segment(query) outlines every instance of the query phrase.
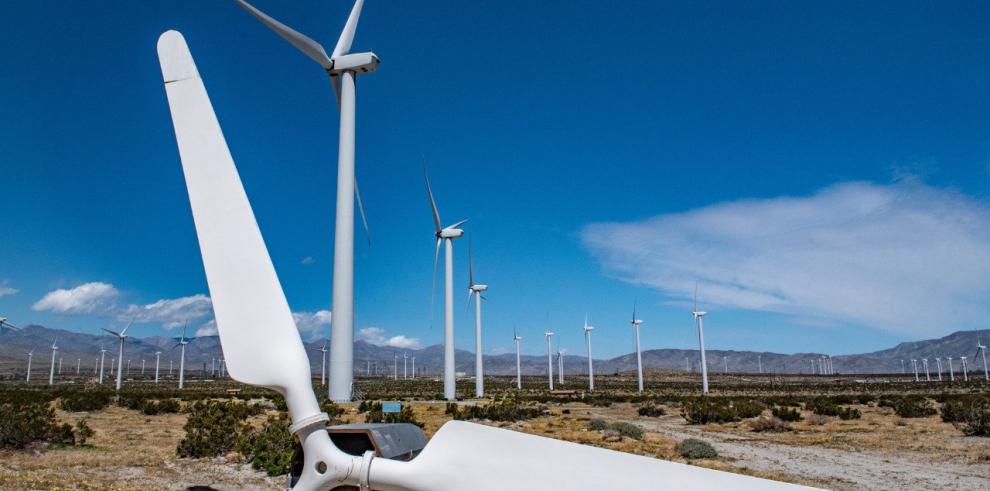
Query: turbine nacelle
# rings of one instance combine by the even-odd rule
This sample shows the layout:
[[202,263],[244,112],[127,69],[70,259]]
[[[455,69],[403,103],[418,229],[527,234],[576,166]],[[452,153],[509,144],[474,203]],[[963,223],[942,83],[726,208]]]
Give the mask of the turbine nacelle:
[[349,71],[359,73],[369,73],[375,71],[380,63],[379,57],[372,52],[364,52],[362,53],[353,53],[340,56],[331,60],[333,65],[327,71],[330,75],[337,76]]
[[699,318],[702,317],[708,313],[704,311],[694,311],[692,313],[695,318]]
[[478,293],[483,292],[488,290],[488,285],[480,284],[474,284],[476,285],[471,285],[469,289],[474,293]]
[[455,228],[464,222],[463,221],[457,224],[443,229],[435,235],[441,239],[454,239],[462,237],[464,235],[464,231],[459,228]]

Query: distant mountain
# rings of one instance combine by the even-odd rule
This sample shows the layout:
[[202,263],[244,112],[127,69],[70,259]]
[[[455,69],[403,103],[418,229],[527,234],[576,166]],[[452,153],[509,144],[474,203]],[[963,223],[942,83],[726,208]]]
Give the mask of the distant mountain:
[[[101,345],[108,350],[106,364],[117,356],[117,339],[109,335],[100,336],[32,325],[20,330],[8,330],[0,334],[0,372],[23,371],[28,350],[35,350],[33,370],[49,366],[51,339],[58,337],[59,356],[63,358],[63,371],[74,371],[78,358],[83,370],[93,371]],[[990,343],[990,330],[956,332],[938,339],[902,343],[889,349],[863,354],[832,356],[836,373],[900,373],[902,359],[907,373],[912,370],[910,360],[928,358],[931,372],[936,373],[935,357],[953,357],[955,370],[960,370],[959,357],[968,356],[970,371],[983,371],[982,359],[973,359],[978,339]],[[354,347],[355,372],[360,376],[369,372],[391,374],[396,363],[400,378],[403,373],[404,354],[410,374],[414,363],[418,374],[439,375],[443,365],[443,347],[435,345],[416,350],[374,345],[363,341],[356,341]],[[782,354],[778,353],[723,350],[707,350],[706,355],[710,372],[757,373],[762,366],[763,372],[788,373],[811,373],[811,360],[819,360],[821,353]],[[153,370],[156,351],[161,351],[162,370],[166,370],[171,360],[177,369],[179,352],[173,338],[155,336],[146,338],[128,337],[125,349],[125,360],[131,360],[132,372],[140,369],[141,360],[145,360],[147,370]],[[644,368],[683,371],[698,371],[698,350],[656,349],[642,352]],[[189,369],[207,369],[223,356],[217,336],[196,337],[187,347],[186,362]],[[595,373],[608,374],[633,371],[636,367],[635,352],[608,359],[595,359]],[[484,356],[486,373],[493,375],[515,375],[515,353]],[[546,375],[547,356],[522,355],[520,361],[523,375]],[[564,355],[565,374],[587,374],[587,359],[579,355]],[[474,354],[468,351],[456,350],[456,371],[471,375],[474,371]],[[319,349],[328,340],[320,339],[305,343],[314,374],[319,374],[321,359]]]

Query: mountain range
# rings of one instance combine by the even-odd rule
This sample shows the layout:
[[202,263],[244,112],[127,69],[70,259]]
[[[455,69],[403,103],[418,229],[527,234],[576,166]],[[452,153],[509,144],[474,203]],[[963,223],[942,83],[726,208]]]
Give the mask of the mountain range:
[[[983,359],[976,354],[978,341],[990,341],[990,330],[955,332],[941,338],[901,343],[889,349],[860,354],[838,355],[831,357],[834,370],[837,374],[902,373],[912,373],[912,359],[918,359],[919,370],[923,372],[921,360],[927,357],[933,377],[938,367],[935,358],[942,358],[943,370],[948,371],[946,357],[952,357],[954,370],[960,370],[959,358],[965,356],[971,371],[983,371]],[[33,371],[49,367],[52,339],[58,338],[59,352],[67,369],[74,369],[78,360],[83,369],[94,370],[101,346],[107,348],[106,363],[117,356],[118,343],[117,338],[31,325],[20,330],[4,329],[0,334],[0,374],[24,370],[28,351],[34,350]],[[400,378],[403,374],[404,354],[410,375],[414,362],[418,375],[438,375],[443,367],[443,349],[440,344],[417,349],[407,349],[376,345],[360,340],[354,343],[355,372],[360,376],[371,372],[390,374],[396,367]],[[710,372],[753,373],[812,373],[812,360],[820,360],[824,353],[780,353],[726,350],[705,350]],[[179,355],[175,338],[153,336],[144,338],[128,337],[125,347],[125,360],[131,360],[133,372],[144,361],[152,371],[156,353],[160,351],[163,371],[171,360],[177,369]],[[642,351],[643,368],[682,371],[699,371],[698,350],[653,349]],[[207,369],[223,356],[218,336],[201,336],[187,345],[186,357],[187,369]],[[594,371],[600,375],[636,370],[636,356],[634,352],[611,358],[594,360]],[[515,375],[515,353],[484,355],[486,375]],[[520,361],[523,375],[541,375],[547,373],[547,356],[522,355]],[[579,354],[564,354],[564,374],[587,374],[587,358]],[[319,375],[321,359],[319,348],[330,341],[319,339],[304,343],[315,375]],[[474,354],[468,351],[456,350],[456,370],[470,376],[474,371]]]

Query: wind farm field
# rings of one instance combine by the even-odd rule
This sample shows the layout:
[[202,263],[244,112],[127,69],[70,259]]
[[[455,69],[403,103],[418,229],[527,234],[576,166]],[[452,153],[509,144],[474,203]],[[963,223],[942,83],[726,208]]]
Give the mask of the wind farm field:
[[[523,377],[523,390],[516,390],[513,377],[487,377],[488,398],[472,400],[473,379],[458,382],[458,404],[439,400],[443,382],[430,378],[410,380],[358,377],[355,386],[365,399],[362,403],[321,404],[336,424],[362,422],[414,422],[430,437],[447,421],[457,418],[533,434],[716,469],[831,489],[888,489],[918,486],[928,489],[980,489],[990,474],[990,408],[988,386],[981,378],[951,383],[919,382],[902,375],[838,376],[779,376],[744,374],[712,374],[712,395],[697,396],[697,375],[650,369],[645,392],[637,393],[634,373],[596,377],[596,392],[586,392],[586,377],[572,376],[552,392],[546,390],[546,377]],[[283,400],[276,393],[223,380],[191,379],[181,393],[167,382],[158,386],[147,380],[129,382],[118,396],[83,377],[52,386],[11,382],[0,383],[0,431],[10,433],[14,414],[42,406],[51,409],[56,422],[77,428],[75,442],[57,439],[0,450],[0,489],[183,489],[206,486],[216,489],[275,489],[286,486],[285,472],[292,450]],[[387,420],[373,401],[402,401],[404,411]],[[83,420],[93,434],[79,443],[78,422]],[[703,444],[684,444],[693,439],[708,443],[714,454]],[[317,394],[326,393],[315,380]],[[966,436],[982,430],[982,436]]]

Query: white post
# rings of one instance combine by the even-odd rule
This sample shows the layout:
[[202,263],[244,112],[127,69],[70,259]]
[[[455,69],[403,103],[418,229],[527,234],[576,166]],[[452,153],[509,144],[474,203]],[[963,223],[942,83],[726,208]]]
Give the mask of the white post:
[[481,330],[481,318],[482,302],[481,293],[477,292],[475,300],[476,308],[476,341],[475,345],[476,363],[475,371],[476,377],[476,397],[483,397],[484,393],[484,386],[483,363],[482,353]]
[[355,73],[346,71],[340,75],[340,119],[339,134],[333,274],[332,285],[332,307],[333,317],[331,325],[330,376],[329,397],[333,402],[350,402],[352,397],[351,390],[353,379],[354,268],[355,115],[356,98],[355,89]]

